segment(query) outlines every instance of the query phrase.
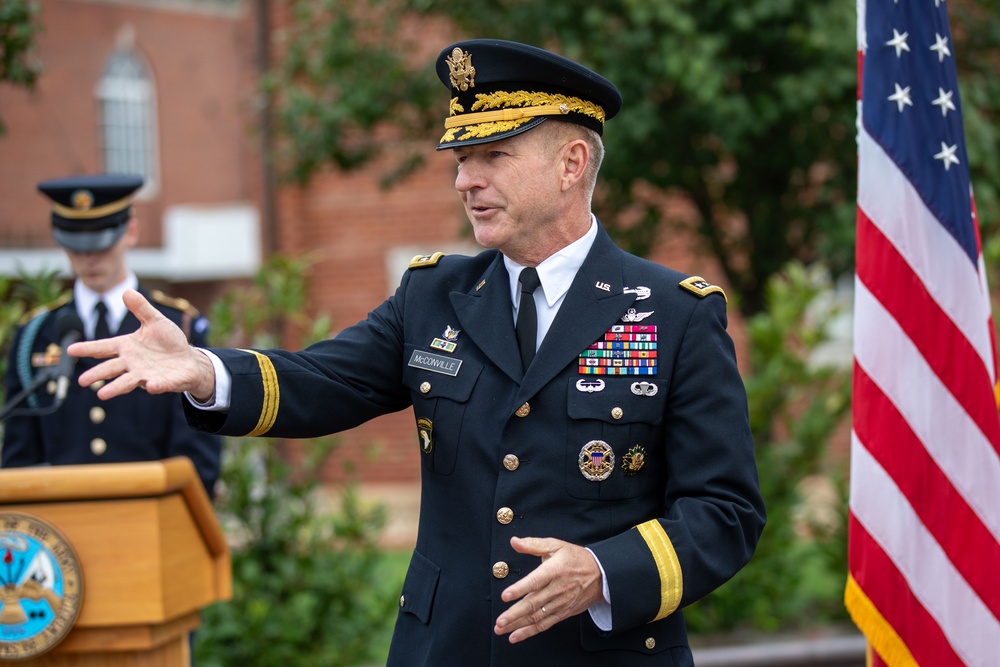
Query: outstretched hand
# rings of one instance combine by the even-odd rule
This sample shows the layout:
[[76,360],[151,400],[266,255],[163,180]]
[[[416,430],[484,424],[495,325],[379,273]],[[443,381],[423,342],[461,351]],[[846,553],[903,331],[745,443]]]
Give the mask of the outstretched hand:
[[128,393],[139,387],[152,394],[187,391],[200,401],[212,398],[215,383],[214,370],[208,357],[191,346],[182,330],[153,306],[136,290],[126,290],[123,299],[125,304],[140,322],[140,328],[131,334],[105,339],[73,343],[67,350],[70,355],[78,357],[90,357],[107,360],[81,374],[78,382],[84,387],[99,381],[107,382],[98,392],[98,398],[107,399]]
[[510,634],[509,642],[516,643],[547,630],[560,621],[584,612],[603,597],[603,583],[600,569],[594,556],[585,548],[552,538],[523,538],[513,537],[510,543],[516,552],[541,556],[542,564],[521,580],[503,591],[502,598],[505,602],[518,601],[498,617],[494,630],[497,635]]

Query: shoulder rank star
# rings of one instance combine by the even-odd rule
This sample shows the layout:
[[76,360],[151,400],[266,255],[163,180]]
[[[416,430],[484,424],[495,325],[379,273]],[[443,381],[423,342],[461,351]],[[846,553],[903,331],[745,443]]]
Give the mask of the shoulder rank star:
[[679,287],[687,290],[701,297],[705,297],[713,293],[720,293],[727,302],[728,300],[723,289],[706,281],[701,276],[692,276],[680,282]]

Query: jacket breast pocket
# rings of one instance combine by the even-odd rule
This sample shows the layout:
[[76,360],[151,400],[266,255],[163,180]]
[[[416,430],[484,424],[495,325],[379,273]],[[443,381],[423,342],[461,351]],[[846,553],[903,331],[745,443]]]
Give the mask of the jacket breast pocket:
[[472,393],[484,365],[473,361],[424,351],[409,344],[406,348],[406,358],[410,361],[403,371],[403,383],[411,392],[413,406],[417,429],[417,440],[424,457],[424,464],[437,474],[448,475],[454,473],[463,429],[469,427],[468,405]]
[[629,377],[596,378],[590,376],[583,378],[571,378],[568,385],[567,406],[569,421],[566,447],[566,491],[573,497],[595,500],[619,500],[634,497],[642,487],[641,482],[663,458],[663,440],[662,427],[668,384],[666,380]]

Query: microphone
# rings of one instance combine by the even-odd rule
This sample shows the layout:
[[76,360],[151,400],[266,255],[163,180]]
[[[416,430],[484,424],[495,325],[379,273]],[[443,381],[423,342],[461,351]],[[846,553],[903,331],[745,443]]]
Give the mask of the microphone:
[[52,371],[51,377],[54,377],[56,382],[55,403],[60,404],[66,397],[77,359],[67,354],[66,349],[70,345],[82,339],[84,326],[81,319],[74,309],[66,309],[60,316],[56,323],[58,337],[61,350],[59,361]]

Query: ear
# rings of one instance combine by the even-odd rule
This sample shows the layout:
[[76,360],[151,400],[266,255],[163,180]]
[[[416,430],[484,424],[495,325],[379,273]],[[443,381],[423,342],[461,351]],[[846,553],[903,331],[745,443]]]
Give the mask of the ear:
[[563,148],[563,169],[561,177],[561,191],[567,191],[583,180],[590,157],[588,144],[582,139],[575,139],[566,144]]
[[131,248],[137,246],[139,241],[139,224],[135,215],[133,214],[128,221],[124,235],[125,243],[126,247]]

